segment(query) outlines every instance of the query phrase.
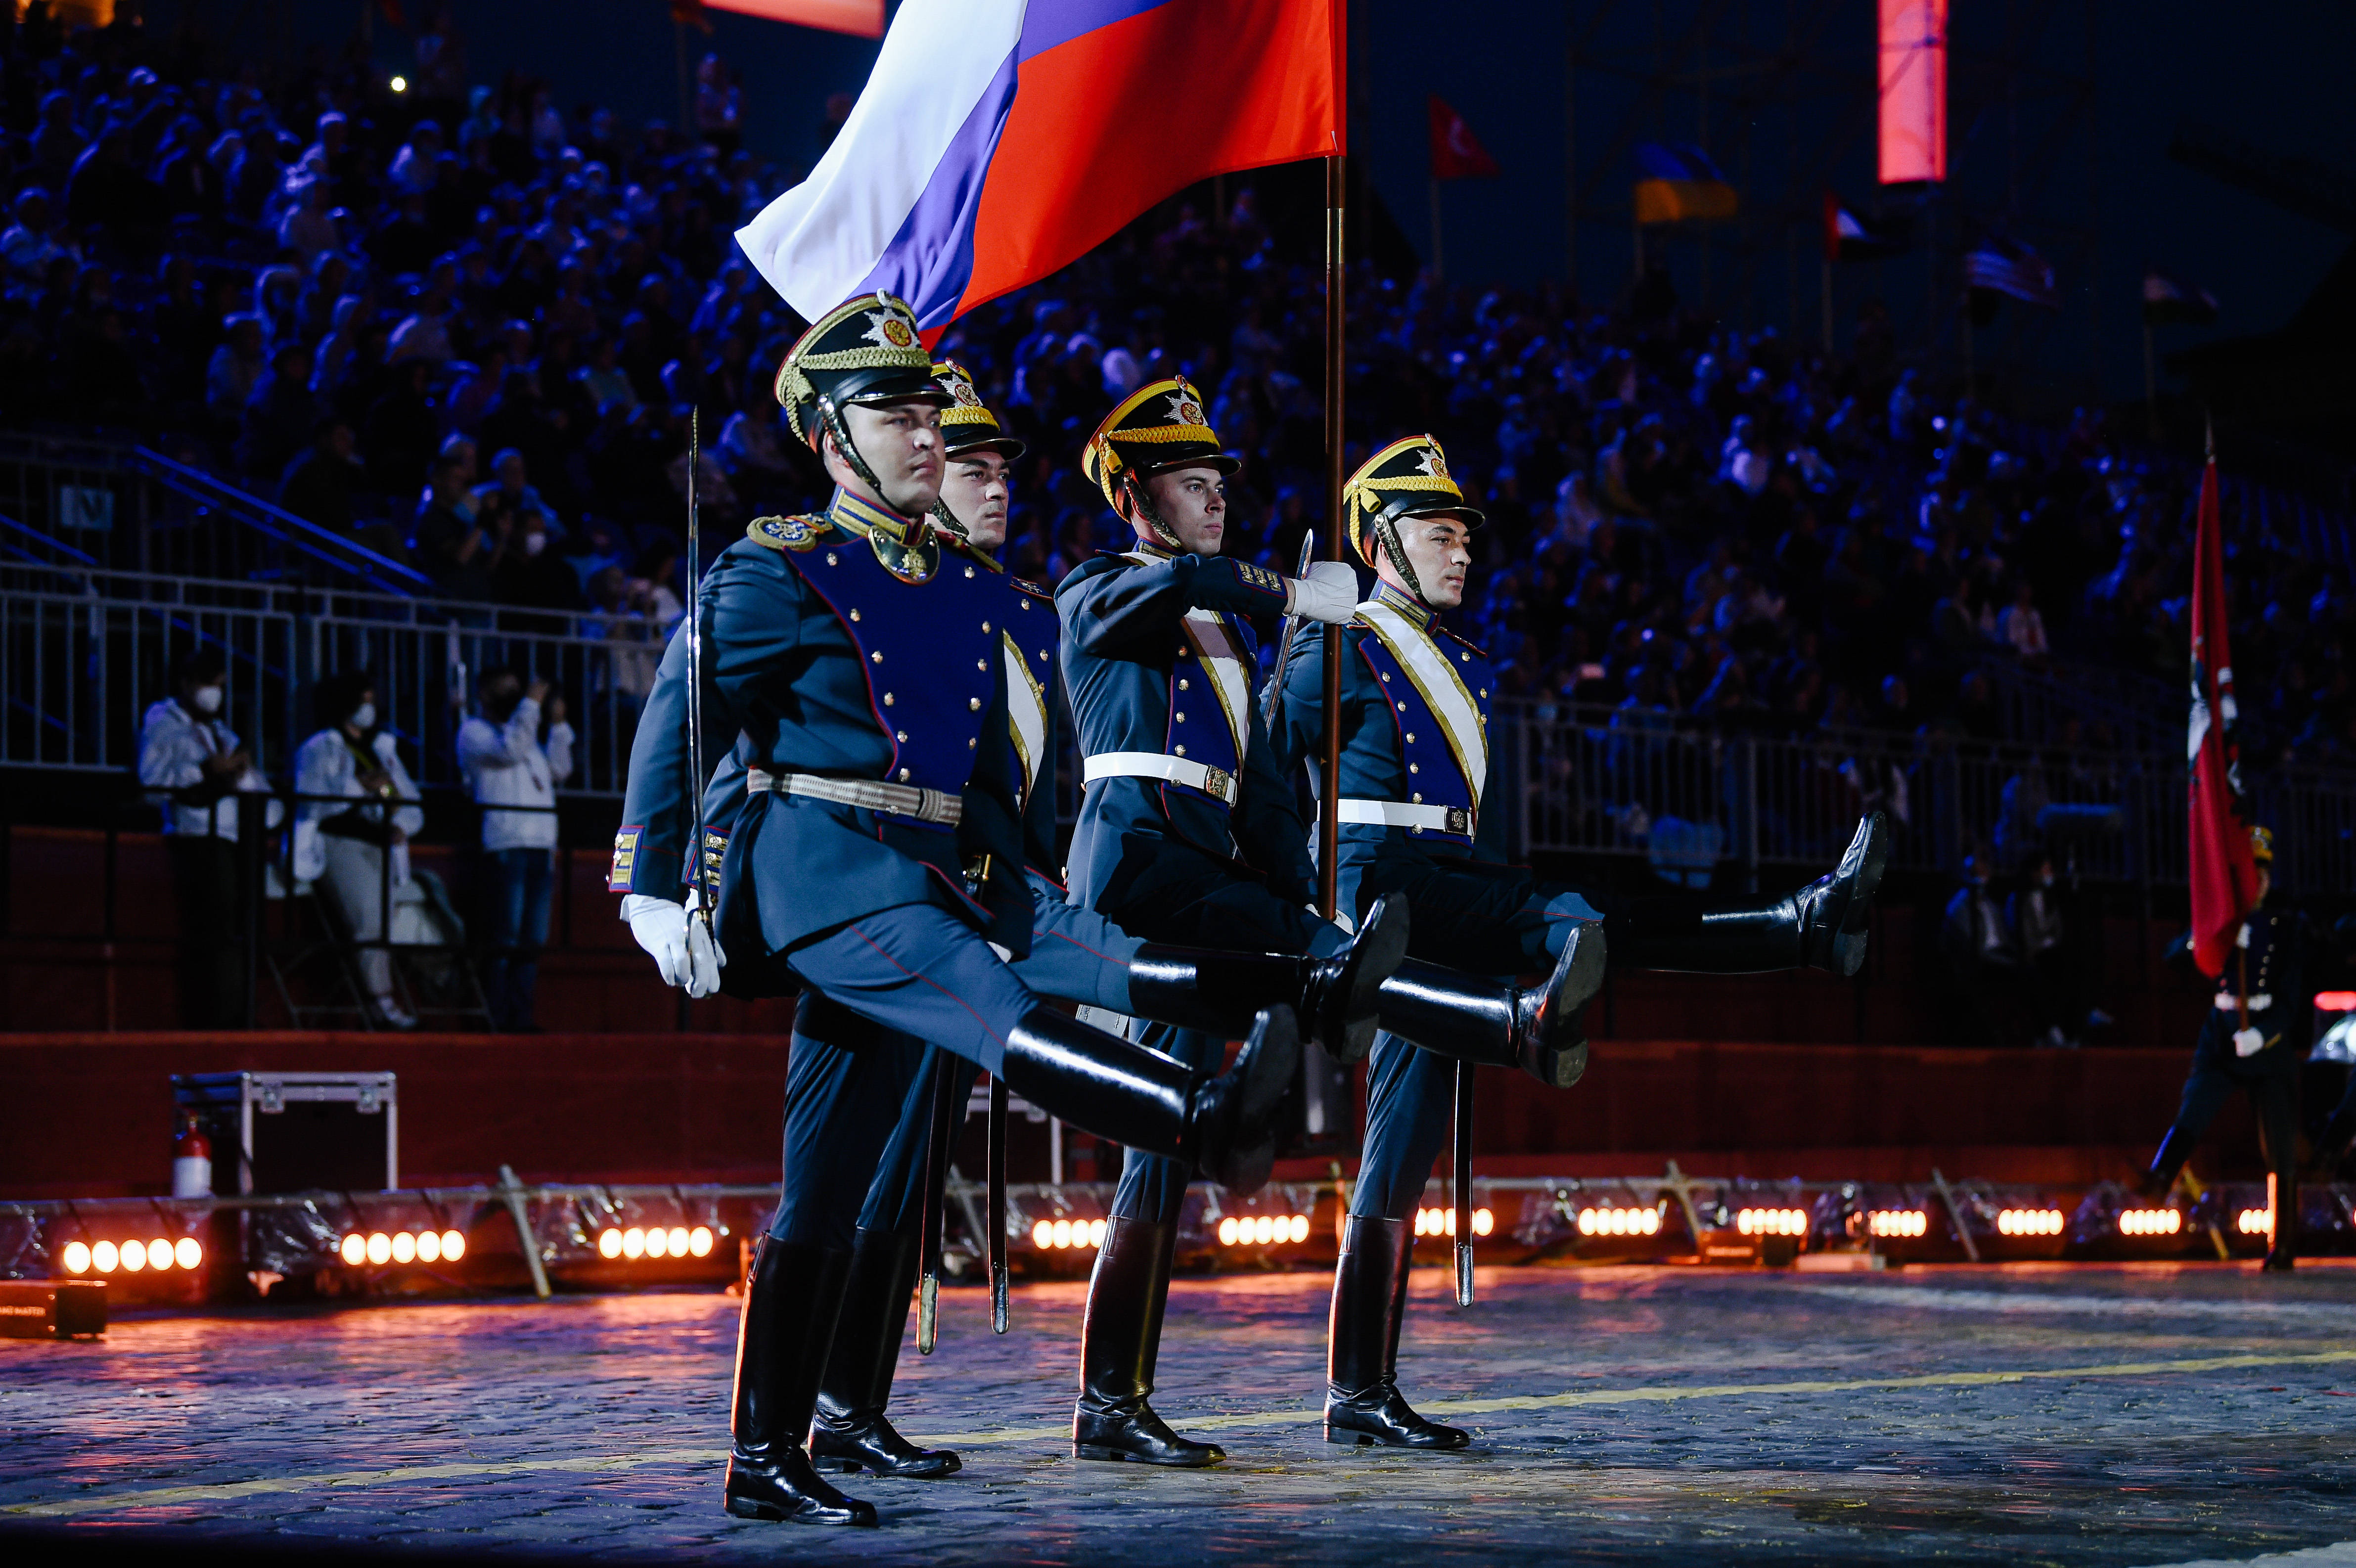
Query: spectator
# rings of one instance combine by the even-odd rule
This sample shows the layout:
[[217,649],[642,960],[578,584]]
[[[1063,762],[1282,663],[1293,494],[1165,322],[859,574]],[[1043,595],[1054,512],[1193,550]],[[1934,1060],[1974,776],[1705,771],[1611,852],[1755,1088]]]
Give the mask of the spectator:
[[261,317],[251,314],[238,314],[226,319],[223,339],[210,357],[206,371],[206,406],[218,421],[233,427],[240,421],[264,374],[262,353],[264,340]]
[[79,265],[80,251],[59,238],[48,192],[37,186],[27,186],[18,192],[12,208],[14,222],[0,237],[0,268],[5,268],[5,288],[9,294],[27,296],[38,290],[55,262],[61,259]]
[[391,951],[376,943],[415,943],[428,896],[409,865],[408,840],[425,825],[417,788],[402,763],[393,735],[380,726],[373,680],[364,670],[327,677],[314,689],[315,713],[322,726],[297,752],[294,765],[296,808],[292,859],[294,880],[320,886],[352,944],[372,1020],[399,1030],[414,1029],[418,1020],[395,994]]
[[2036,605],[2033,584],[2025,577],[2016,584],[2014,601],[2005,611],[2002,622],[2002,636],[2028,667],[2042,670],[2049,664],[2051,649],[2043,619]]
[[2019,973],[2019,947],[2003,906],[1992,888],[1992,860],[1984,851],[1966,856],[1962,884],[1946,907],[1941,939],[1958,1005],[1957,1019],[1964,1031],[1964,1043],[1988,1047],[2001,1044],[1996,1004],[1999,993],[2010,990]]
[[[554,790],[572,772],[573,729],[565,720],[563,699],[546,682],[510,667],[491,672],[482,681],[478,715],[466,720],[458,738],[458,761],[475,801],[483,810],[485,936],[487,957],[485,987],[496,1029],[510,1032],[533,1032],[537,960],[548,930],[552,851],[559,838]],[[546,741],[540,738],[545,703]]]
[[280,505],[295,516],[338,533],[349,533],[354,524],[353,493],[364,484],[365,470],[357,454],[353,432],[348,421],[329,414],[319,420],[312,444],[288,465],[280,486]]
[[513,517],[503,510],[487,522],[462,481],[467,467],[459,455],[445,451],[436,461],[431,478],[429,503],[418,519],[414,537],[422,568],[434,582],[439,598],[489,604],[496,597],[496,574],[505,556],[513,527]]
[[249,475],[266,477],[279,475],[312,438],[323,411],[310,387],[313,360],[311,350],[298,340],[283,343],[270,356],[270,369],[256,385],[246,404],[237,449],[241,466]]
[[[239,853],[239,795],[267,792],[269,784],[224,719],[227,694],[226,664],[218,650],[206,645],[183,656],[174,667],[174,695],[152,705],[142,718],[137,773],[149,799],[160,806],[173,880],[179,944],[179,1012],[184,1029],[242,1029],[252,1024],[245,984],[246,919],[255,890]],[[274,799],[267,804],[265,824],[275,827],[283,810]]]

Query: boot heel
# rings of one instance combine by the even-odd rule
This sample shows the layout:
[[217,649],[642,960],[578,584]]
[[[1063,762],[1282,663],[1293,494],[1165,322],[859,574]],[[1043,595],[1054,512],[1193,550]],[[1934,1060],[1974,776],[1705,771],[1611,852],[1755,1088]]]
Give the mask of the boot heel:
[[730,1497],[725,1499],[725,1511],[731,1516],[742,1519],[772,1522],[783,1522],[789,1517],[785,1510],[775,1506],[748,1499]]
[[1375,1439],[1367,1435],[1336,1428],[1329,1424],[1325,1428],[1325,1440],[1330,1444],[1364,1447],[1375,1445]]
[[1117,1462],[1124,1461],[1130,1456],[1119,1449],[1088,1444],[1075,1444],[1074,1452],[1076,1459]]

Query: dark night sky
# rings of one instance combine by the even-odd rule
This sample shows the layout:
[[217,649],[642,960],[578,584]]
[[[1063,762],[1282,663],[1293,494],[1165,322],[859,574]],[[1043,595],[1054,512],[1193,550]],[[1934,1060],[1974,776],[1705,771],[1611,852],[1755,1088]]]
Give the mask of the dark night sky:
[[[2217,328],[2167,328],[2160,349],[2280,326],[2349,243],[2348,237],[2169,161],[2169,133],[2188,113],[2270,148],[2304,152],[2356,168],[2356,101],[2345,82],[2356,52],[2356,6],[2322,1],[2231,7],[2101,0],[1953,0],[1951,192],[1933,221],[1947,240],[2009,210],[2015,230],[2054,261],[2068,301],[2059,318],[2001,319],[1976,339],[1983,366],[2014,353],[2065,396],[2083,392],[2097,329],[2105,396],[2138,393],[2143,352],[2135,305],[2143,266],[2160,265],[2211,289],[2225,304]],[[1593,299],[1623,287],[1631,261],[1624,151],[1605,161],[1620,131],[1695,141],[1704,112],[1688,86],[1671,90],[1650,112],[1629,113],[1642,73],[1659,38],[1685,37],[1696,0],[1605,6],[1601,0],[1475,5],[1356,0],[1352,8],[1354,144],[1407,234],[1428,246],[1424,95],[1436,91],[1455,104],[1505,166],[1505,177],[1443,191],[1448,272],[1460,282],[1526,283],[1563,272],[1566,15],[1575,13],[1595,67],[1578,74],[1578,155],[1595,213],[1581,217],[1578,282]],[[1708,149],[1746,191],[1756,263],[1747,290],[1732,229],[1709,259],[1708,300],[1734,319],[1819,333],[1815,189],[1823,177],[1854,202],[1873,197],[1869,112],[1871,0],[1730,0],[1714,7]],[[563,101],[594,99],[636,117],[675,115],[678,97],[674,40],[662,0],[455,0],[477,80],[516,64],[552,78]],[[716,13],[712,41],[744,76],[752,144],[766,155],[806,166],[827,94],[859,88],[876,45]],[[1815,12],[1820,26],[1804,52],[1813,78],[1796,110],[1739,104],[1738,36],[1770,48]],[[1837,321],[1879,285],[1909,343],[1921,343],[1929,288],[1921,260],[1840,270]],[[297,25],[307,37],[348,37],[357,0],[305,0]],[[2017,100],[1987,60],[2015,27],[2024,39]],[[1680,240],[1667,251],[1681,291],[1702,293],[1698,246]],[[388,71],[408,63],[406,38],[380,26],[379,54]],[[2062,110],[2091,59],[2092,116]],[[1773,222],[1789,192],[1807,215],[1798,223]],[[1688,72],[1697,55],[1662,52]],[[1747,129],[1751,178],[1740,172]]]

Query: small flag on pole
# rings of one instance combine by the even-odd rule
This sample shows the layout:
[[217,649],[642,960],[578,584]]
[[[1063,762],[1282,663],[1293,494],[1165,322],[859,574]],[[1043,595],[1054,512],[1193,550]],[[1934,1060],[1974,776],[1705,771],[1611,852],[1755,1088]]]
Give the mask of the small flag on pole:
[[1828,190],[1823,196],[1825,260],[1832,261],[1877,260],[1904,252],[1910,235],[1904,227],[1881,219],[1869,226],[1843,204],[1836,194]]
[[1965,257],[1965,271],[1967,286],[1976,293],[2008,296],[2049,309],[2058,309],[2062,302],[2053,270],[2044,258],[2026,244],[1996,236]]
[[2197,516],[2191,613],[2188,807],[2192,953],[2199,968],[2212,976],[2222,974],[2244,918],[2255,901],[2256,877],[2247,803],[2241,787],[2235,731],[2237,716],[2228,626],[2229,604],[2223,571],[2218,471],[2212,446],[2203,475]]
[[2142,286],[2142,317],[2146,325],[2209,325],[2218,318],[2220,308],[2217,299],[2207,291],[2181,282],[2156,271],[2147,271]]
[[1475,136],[1461,113],[1436,94],[1428,98],[1431,177],[1436,180],[1494,177],[1502,173],[1495,160]]
[[1634,147],[1636,221],[1643,225],[1694,219],[1724,219],[1735,217],[1739,209],[1738,193],[1701,148],[1688,144],[1646,144]]

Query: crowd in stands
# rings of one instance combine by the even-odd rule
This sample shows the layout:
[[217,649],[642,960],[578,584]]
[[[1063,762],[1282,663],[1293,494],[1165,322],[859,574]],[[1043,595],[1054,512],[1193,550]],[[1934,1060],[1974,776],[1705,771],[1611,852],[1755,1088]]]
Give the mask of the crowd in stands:
[[[423,571],[444,598],[658,624],[675,614],[691,417],[701,426],[700,500],[716,542],[754,515],[819,505],[824,480],[779,417],[769,378],[803,323],[745,264],[731,232],[795,177],[737,145],[738,91],[723,61],[703,63],[693,133],[562,103],[544,81],[467,82],[462,44],[445,17],[424,31],[410,93],[394,95],[358,52],[266,81],[252,69],[215,76],[187,39],[18,28],[6,64],[0,139],[0,417],[172,431],[257,495]],[[1902,364],[1886,318],[1869,307],[1839,357],[1687,308],[1661,267],[1608,306],[1550,289],[1480,293],[1359,266],[1349,300],[1349,462],[1398,433],[1431,431],[1488,517],[1463,626],[1501,663],[1509,694],[1773,735],[1852,730],[2051,742],[2052,734],[2007,735],[1997,678],[2101,667],[2176,702],[2185,677],[2193,471],[2134,454],[2093,411],[2044,432],[2004,421]],[[1008,560],[1019,574],[1052,581],[1119,531],[1076,458],[1109,403],[1148,377],[1181,371],[1205,392],[1215,427],[1246,464],[1231,486],[1230,547],[1287,570],[1323,508],[1322,269],[1284,253],[1250,179],[1175,198],[1054,280],[972,311],[944,339],[1023,440]],[[2351,584],[2254,518],[2229,517],[2245,747],[2259,759],[2356,760]]]

